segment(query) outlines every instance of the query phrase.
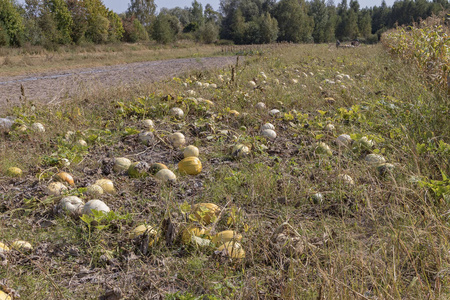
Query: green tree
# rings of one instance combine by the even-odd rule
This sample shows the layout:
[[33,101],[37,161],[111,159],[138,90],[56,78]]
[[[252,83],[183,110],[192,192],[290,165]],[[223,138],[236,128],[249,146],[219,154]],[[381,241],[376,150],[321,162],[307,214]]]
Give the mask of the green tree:
[[277,19],[279,28],[279,40],[298,43],[299,42],[308,42],[312,40],[312,34],[314,26],[314,21],[312,17],[308,16],[305,2],[302,0],[281,0],[275,8],[275,18]]
[[198,31],[198,40],[199,40],[204,43],[209,44],[213,43],[218,40],[219,32],[219,28],[217,24],[212,20],[208,20],[210,21],[206,21],[202,26],[201,25]]
[[358,22],[359,32],[361,36],[367,39],[372,33],[371,20],[370,12],[369,10],[365,10],[361,12],[360,17]]
[[83,0],[66,0],[67,5],[73,21],[71,29],[71,37],[73,42],[77,44],[81,43],[84,39],[88,26],[87,14],[87,10],[83,3]]
[[276,19],[272,17],[271,16],[269,12],[267,12],[259,18],[259,22],[260,38],[259,43],[270,43],[275,42],[278,36],[278,23]]
[[122,40],[124,32],[123,24],[121,19],[117,14],[110,10],[108,10],[107,13],[107,18],[109,22],[108,35],[108,41],[112,42],[116,42]]
[[245,42],[246,27],[245,23],[245,19],[240,9],[238,9],[234,12],[231,25],[231,38],[235,43],[240,44],[244,44]]
[[55,20],[57,29],[59,32],[59,43],[64,44],[68,44],[72,42],[71,34],[71,30],[73,25],[73,20],[71,14],[65,1],[63,0],[47,0],[46,3]]
[[310,11],[309,9],[310,14],[313,18],[314,22],[314,27],[312,35],[315,43],[322,43],[327,41],[327,26],[329,18],[328,13],[327,6],[326,8],[325,0],[313,0],[310,4]]
[[147,32],[144,27],[140,22],[135,16],[130,16],[132,17],[126,17],[122,19],[124,31],[124,41],[134,43],[140,41],[145,41],[149,39],[148,33]]
[[152,25],[151,30],[152,34],[152,38],[156,40],[157,42],[165,44],[173,42],[176,40],[177,35],[180,31],[180,24],[178,19],[174,16],[162,13],[159,13]]
[[155,18],[156,9],[157,7],[154,0],[131,0],[127,12],[127,16],[135,16],[146,29],[150,33],[151,24]]
[[8,38],[8,42],[4,44],[16,46],[20,46],[22,42],[24,31],[23,19],[18,10],[15,4],[12,0],[0,0],[0,23],[2,27],[2,31],[4,30],[7,34],[3,33],[3,39]]

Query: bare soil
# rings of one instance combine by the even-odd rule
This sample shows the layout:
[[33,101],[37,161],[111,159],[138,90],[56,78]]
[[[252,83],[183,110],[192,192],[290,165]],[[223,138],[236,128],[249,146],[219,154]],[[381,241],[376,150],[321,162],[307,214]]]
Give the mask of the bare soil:
[[0,77],[0,106],[7,103],[14,104],[19,102],[23,92],[28,100],[37,100],[46,103],[58,102],[60,100],[75,95],[79,90],[83,92],[110,87],[125,86],[129,86],[155,82],[177,76],[192,70],[205,70],[224,67],[236,62],[236,56],[229,57],[220,57],[188,58],[134,63],[119,65],[101,67],[82,69],[74,69],[63,71],[34,74],[29,74],[24,76],[4,77]]

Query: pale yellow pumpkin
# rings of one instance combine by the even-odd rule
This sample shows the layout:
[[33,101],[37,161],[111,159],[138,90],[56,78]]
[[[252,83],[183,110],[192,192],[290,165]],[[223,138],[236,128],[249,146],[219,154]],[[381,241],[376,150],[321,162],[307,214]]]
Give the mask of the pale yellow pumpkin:
[[182,173],[186,173],[190,175],[195,175],[199,174],[202,170],[202,166],[201,161],[196,157],[193,156],[182,159],[178,164],[179,171]]

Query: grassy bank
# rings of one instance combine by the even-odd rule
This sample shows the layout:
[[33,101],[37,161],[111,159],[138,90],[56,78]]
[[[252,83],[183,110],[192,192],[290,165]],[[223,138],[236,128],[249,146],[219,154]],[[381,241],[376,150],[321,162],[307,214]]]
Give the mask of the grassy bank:
[[[0,184],[0,241],[10,245],[16,240],[26,240],[35,247],[30,252],[11,250],[0,255],[0,276],[8,287],[29,299],[94,299],[109,293],[132,299],[148,299],[161,295],[167,299],[194,299],[204,294],[211,299],[424,299],[447,299],[450,295],[449,194],[450,128],[446,92],[431,87],[417,67],[392,56],[380,46],[338,49],[324,45],[288,45],[274,49],[267,49],[238,62],[232,68],[194,74],[134,90],[120,87],[72,99],[56,107],[27,103],[3,114],[17,117],[15,129],[1,135]],[[86,187],[100,178],[112,179],[118,192],[99,196],[115,212],[97,224],[88,218],[72,218],[54,209],[62,196],[49,196],[45,189],[61,169],[74,175],[76,187],[67,192],[87,201]],[[217,252],[214,245],[183,244],[179,237],[183,227],[201,219],[189,217],[190,204],[213,202],[223,210],[215,223],[206,227],[216,232],[231,229],[241,234],[245,258],[237,261]],[[164,163],[178,176],[175,183],[165,185],[152,176],[134,178],[111,170],[114,157],[126,157],[135,162]],[[199,147],[203,171],[197,176],[182,175],[176,167],[183,154],[169,143],[169,134],[182,131],[188,143]],[[136,225],[151,224],[160,235],[151,247],[146,247],[149,237],[133,239],[128,234]],[[139,142],[138,133],[143,130],[141,120],[154,119],[153,139],[148,146]],[[277,136],[275,141],[261,135],[260,126],[268,122],[274,125]],[[237,143],[250,147],[250,155],[235,158],[231,150]],[[5,174],[12,165],[24,170],[23,177],[13,178]],[[335,140],[342,134],[349,134],[354,143],[341,147]],[[380,154],[390,165],[371,163],[369,154]],[[178,120],[169,114],[172,107],[181,107],[186,115]],[[46,131],[41,133],[29,129],[34,121],[44,124]],[[265,102],[265,108],[257,109],[257,102]],[[79,139],[86,140],[87,146],[76,144]],[[67,131],[75,132],[72,137],[66,138]],[[23,123],[28,129],[18,130]],[[64,158],[71,163],[64,167]],[[210,99],[214,104],[199,100]]]

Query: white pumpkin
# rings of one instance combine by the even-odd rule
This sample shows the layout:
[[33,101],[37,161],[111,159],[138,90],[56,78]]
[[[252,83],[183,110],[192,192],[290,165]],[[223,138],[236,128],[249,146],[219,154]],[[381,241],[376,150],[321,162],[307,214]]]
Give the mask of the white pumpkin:
[[326,131],[331,132],[335,130],[335,126],[332,124],[330,123],[326,125],[324,129]]
[[350,185],[354,185],[354,181],[353,181],[352,177],[346,174],[339,174],[338,177],[339,180],[344,183]]
[[247,146],[243,144],[236,144],[232,149],[232,156],[238,157],[238,158],[246,156],[250,154],[250,148]]
[[58,196],[68,191],[68,188],[61,182],[52,182],[47,186],[46,191],[46,193],[49,195]]
[[86,190],[86,194],[92,197],[99,197],[99,196],[104,194],[103,188],[100,186],[96,184],[92,184],[94,185],[89,185]]
[[378,166],[382,164],[386,163],[386,160],[382,155],[378,154],[368,154],[365,158],[366,163],[372,166]]
[[172,107],[174,108],[170,109],[169,114],[177,119],[182,119],[184,117],[184,113],[182,109],[177,107]]
[[45,132],[45,128],[43,124],[39,123],[33,123],[31,126],[31,127],[33,131],[42,133]]
[[182,133],[178,132],[176,132],[169,136],[169,139],[172,144],[175,148],[179,148],[185,144],[186,142],[185,137]]
[[265,103],[261,102],[258,102],[255,106],[256,109],[262,111],[260,110],[265,110],[266,108],[266,107]]
[[280,110],[276,109],[273,109],[269,111],[269,114],[272,116],[278,116],[276,115],[280,114]]
[[266,138],[271,140],[275,140],[277,135],[275,131],[271,129],[264,129],[263,131],[262,129],[261,135]]
[[103,211],[101,212],[107,213],[111,210],[110,209],[103,201],[96,199],[95,199],[87,202],[83,207],[81,211],[81,214],[86,215],[88,215],[92,214],[92,210]]
[[143,127],[149,129],[153,129],[154,127],[154,122],[150,119],[146,119],[142,121],[142,123]]
[[352,139],[351,139],[350,135],[346,134],[340,134],[336,139],[336,144],[339,146],[343,147],[347,147],[352,143]]
[[75,216],[80,214],[81,210],[82,209],[84,205],[84,201],[78,197],[74,196],[68,196],[66,197],[65,197],[60,200],[59,207],[65,211],[69,212],[70,214]]
[[82,139],[78,140],[77,140],[76,144],[75,142],[76,146],[81,147],[87,147],[88,145],[86,141]]
[[112,181],[108,179],[100,179],[96,181],[95,184],[101,187],[105,193],[106,193],[110,194],[115,192],[115,190],[114,185]]
[[273,124],[269,123],[264,123],[266,124],[262,125],[260,130],[262,131],[266,129],[268,129],[275,130],[275,126]]
[[122,172],[128,170],[131,164],[131,160],[127,158],[123,157],[119,157],[114,159],[114,163],[113,170],[116,172]]
[[167,169],[160,169],[155,175],[155,177],[163,182],[171,181],[175,181],[176,180],[176,176],[171,170]]
[[193,157],[198,157],[199,155],[199,150],[196,146],[192,145],[188,145],[183,151],[184,158],[190,157],[195,156]]

